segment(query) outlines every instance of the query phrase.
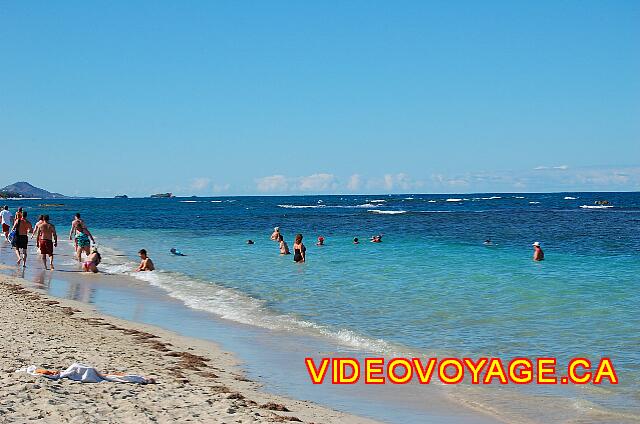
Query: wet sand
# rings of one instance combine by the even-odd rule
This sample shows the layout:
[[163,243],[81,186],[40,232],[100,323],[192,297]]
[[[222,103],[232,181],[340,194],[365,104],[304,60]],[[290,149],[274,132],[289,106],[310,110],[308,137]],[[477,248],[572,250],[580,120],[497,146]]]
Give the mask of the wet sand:
[[[375,421],[334,411],[306,401],[298,401],[262,392],[259,385],[245,378],[234,357],[211,342],[183,337],[156,327],[126,321],[100,314],[84,303],[53,298],[36,289],[25,288],[22,279],[0,275],[0,297],[3,301],[0,310],[0,348],[3,353],[0,359],[0,422],[23,422],[29,420],[42,420],[46,422],[103,422],[126,423],[167,422],[222,422],[233,423],[274,422],[371,423]],[[56,381],[15,372],[19,368],[31,365],[52,369],[64,369],[75,362],[85,363],[105,372],[128,372],[156,378],[157,384],[142,385],[115,383],[79,383],[66,380]]]

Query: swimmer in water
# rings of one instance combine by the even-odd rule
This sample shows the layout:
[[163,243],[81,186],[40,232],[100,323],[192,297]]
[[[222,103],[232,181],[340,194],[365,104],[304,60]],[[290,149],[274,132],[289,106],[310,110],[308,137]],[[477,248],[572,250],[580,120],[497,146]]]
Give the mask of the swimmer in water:
[[304,263],[306,260],[306,248],[302,242],[303,237],[302,234],[298,234],[295,236],[294,247],[294,261],[297,263]]
[[181,252],[180,251],[175,249],[176,248],[171,248],[170,251],[171,254],[178,256],[187,256]]
[[353,244],[359,244],[359,240],[356,236],[353,240]]
[[246,241],[246,244],[249,245],[253,245],[254,243],[254,241],[250,239]]
[[544,253],[540,246],[540,242],[535,242],[533,243],[534,251],[533,260],[536,261],[543,261],[544,259]]
[[270,239],[274,241],[278,241],[279,239],[280,232],[280,228],[278,227],[274,227],[274,231],[271,236]]
[[485,246],[489,246],[493,245],[492,241],[490,239],[486,239],[483,243]]
[[281,233],[279,236],[279,240],[280,254],[282,255],[286,255],[290,254],[290,252],[287,244],[282,235]]
[[324,246],[324,240],[325,240],[323,236],[319,236],[318,238],[318,242],[315,244],[318,246]]
[[374,243],[378,243],[382,242],[382,235],[375,235],[377,236],[373,236],[370,241]]

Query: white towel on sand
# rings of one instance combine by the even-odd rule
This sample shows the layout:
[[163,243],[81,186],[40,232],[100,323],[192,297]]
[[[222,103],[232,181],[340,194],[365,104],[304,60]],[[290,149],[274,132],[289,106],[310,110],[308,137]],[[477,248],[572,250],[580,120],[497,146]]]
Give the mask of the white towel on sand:
[[135,383],[142,384],[155,383],[154,379],[144,377],[139,375],[131,374],[102,374],[93,367],[84,364],[74,363],[63,371],[55,371],[38,368],[34,365],[17,370],[16,372],[26,372],[35,376],[42,376],[54,380],[65,378],[76,381],[95,383],[104,382]]

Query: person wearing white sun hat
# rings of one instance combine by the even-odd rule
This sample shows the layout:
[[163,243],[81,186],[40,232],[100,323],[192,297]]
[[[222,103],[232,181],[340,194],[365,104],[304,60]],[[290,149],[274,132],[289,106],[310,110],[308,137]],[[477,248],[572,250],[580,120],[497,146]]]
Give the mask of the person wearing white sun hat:
[[536,241],[536,242],[533,243],[534,251],[533,260],[536,261],[540,261],[544,260],[544,253],[540,246],[540,243]]

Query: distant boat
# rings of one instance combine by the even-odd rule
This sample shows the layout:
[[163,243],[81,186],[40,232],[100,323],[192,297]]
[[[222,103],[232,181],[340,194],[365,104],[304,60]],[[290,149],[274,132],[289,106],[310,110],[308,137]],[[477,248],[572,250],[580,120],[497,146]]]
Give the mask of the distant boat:
[[38,207],[44,207],[42,208],[51,207],[63,207],[66,205],[62,204],[54,203],[56,204],[39,204]]
[[173,194],[169,192],[170,193],[164,193],[156,194],[149,196],[152,198],[173,198],[174,196]]
[[128,199],[128,196],[126,195],[116,195],[115,198],[118,199]]

